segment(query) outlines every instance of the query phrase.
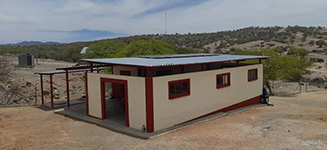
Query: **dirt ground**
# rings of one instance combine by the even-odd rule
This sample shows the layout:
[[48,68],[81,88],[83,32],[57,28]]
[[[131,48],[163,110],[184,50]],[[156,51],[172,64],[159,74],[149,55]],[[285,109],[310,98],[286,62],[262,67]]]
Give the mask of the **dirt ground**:
[[179,150],[190,149],[203,149],[236,150],[240,149],[249,150],[253,149],[268,150],[327,150],[327,91],[315,91],[287,97],[271,97],[271,101],[276,105],[273,107],[261,107],[238,113],[169,133],[147,140],[142,140],[124,135],[99,127],[95,125],[75,120],[53,113],[53,111],[45,111],[32,106],[20,107],[0,108],[0,149],[4,150],[11,149],[23,150],[36,149],[100,149],[131,149],[135,150],[152,149],[174,149]]
[[[38,72],[53,71],[57,68],[70,67],[75,65],[77,63],[72,63],[60,61],[56,61],[47,59],[40,59],[39,64],[32,68],[26,68],[14,67],[10,77],[6,81],[0,82],[0,86],[10,89],[10,87],[16,87],[19,91],[20,95],[15,99],[17,99],[15,105],[35,104],[35,89],[36,87],[37,101],[38,105],[41,103],[40,76],[34,73]],[[69,73],[70,93],[70,98],[79,97],[85,95],[85,80],[84,73]],[[59,74],[53,75],[54,101],[66,100],[66,79],[65,74]],[[43,78],[44,90],[45,98],[45,102],[50,102],[50,80],[48,75],[44,75]],[[10,57],[12,62],[13,66],[17,66],[18,64],[17,57]]]

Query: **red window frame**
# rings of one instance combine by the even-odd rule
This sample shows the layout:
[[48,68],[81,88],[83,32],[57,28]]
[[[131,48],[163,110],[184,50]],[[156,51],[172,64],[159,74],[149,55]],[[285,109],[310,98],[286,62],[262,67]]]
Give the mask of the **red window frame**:
[[[258,69],[256,68],[257,69],[252,69],[248,70],[248,81],[254,81],[258,79]],[[250,78],[249,73],[253,71],[255,71],[255,77],[254,78]]]
[[[168,89],[169,99],[173,99],[186,96],[190,95],[190,79],[184,79],[182,80],[169,81],[168,84]],[[181,83],[182,84],[181,86],[181,90],[182,92],[178,94],[176,92],[176,88],[178,83]],[[175,90],[175,94],[170,93],[171,89],[171,87],[170,89],[171,85],[174,85]],[[183,83],[186,82],[187,84],[187,90],[185,93],[183,89]]]
[[[222,73],[224,74],[220,74],[216,75],[216,87],[217,89],[227,87],[231,85],[231,79],[230,81],[231,77],[230,79],[230,73]],[[228,83],[227,84],[219,85],[218,84],[218,77],[221,77],[226,76],[227,74],[228,79]]]

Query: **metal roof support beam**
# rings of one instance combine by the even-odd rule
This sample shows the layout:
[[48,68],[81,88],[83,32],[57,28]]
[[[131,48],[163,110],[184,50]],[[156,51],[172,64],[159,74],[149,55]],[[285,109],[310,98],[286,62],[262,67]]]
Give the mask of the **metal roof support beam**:
[[50,74],[50,86],[51,100],[51,108],[53,108],[53,97],[54,99],[53,90],[53,85],[52,74]]
[[68,70],[64,70],[66,71],[66,89],[67,93],[66,91],[67,95],[67,107],[70,107],[70,103],[69,90],[69,79]]
[[40,74],[40,82],[41,90],[41,94],[42,106],[44,103],[44,96],[43,83],[43,76],[44,75]]

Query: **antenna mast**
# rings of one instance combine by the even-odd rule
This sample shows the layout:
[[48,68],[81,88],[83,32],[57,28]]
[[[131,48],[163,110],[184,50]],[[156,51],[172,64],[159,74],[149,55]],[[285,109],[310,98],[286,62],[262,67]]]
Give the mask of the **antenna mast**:
[[165,12],[165,34],[167,34],[167,12]]

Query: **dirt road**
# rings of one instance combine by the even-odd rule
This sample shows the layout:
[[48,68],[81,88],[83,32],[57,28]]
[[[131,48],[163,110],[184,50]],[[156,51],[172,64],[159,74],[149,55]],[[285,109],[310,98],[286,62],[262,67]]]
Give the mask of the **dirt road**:
[[275,105],[274,107],[262,107],[231,115],[193,126],[157,137],[149,140],[143,140],[127,136],[90,124],[78,121],[55,114],[51,111],[46,111],[33,107],[22,107],[0,108],[0,149],[53,149],[57,150],[64,149],[131,149],[135,150],[152,149],[206,149],[235,150],[242,149],[249,150],[253,149],[268,150],[296,150],[300,149],[305,150],[327,150],[327,91],[316,92],[305,93],[291,97],[272,97],[271,100]]

